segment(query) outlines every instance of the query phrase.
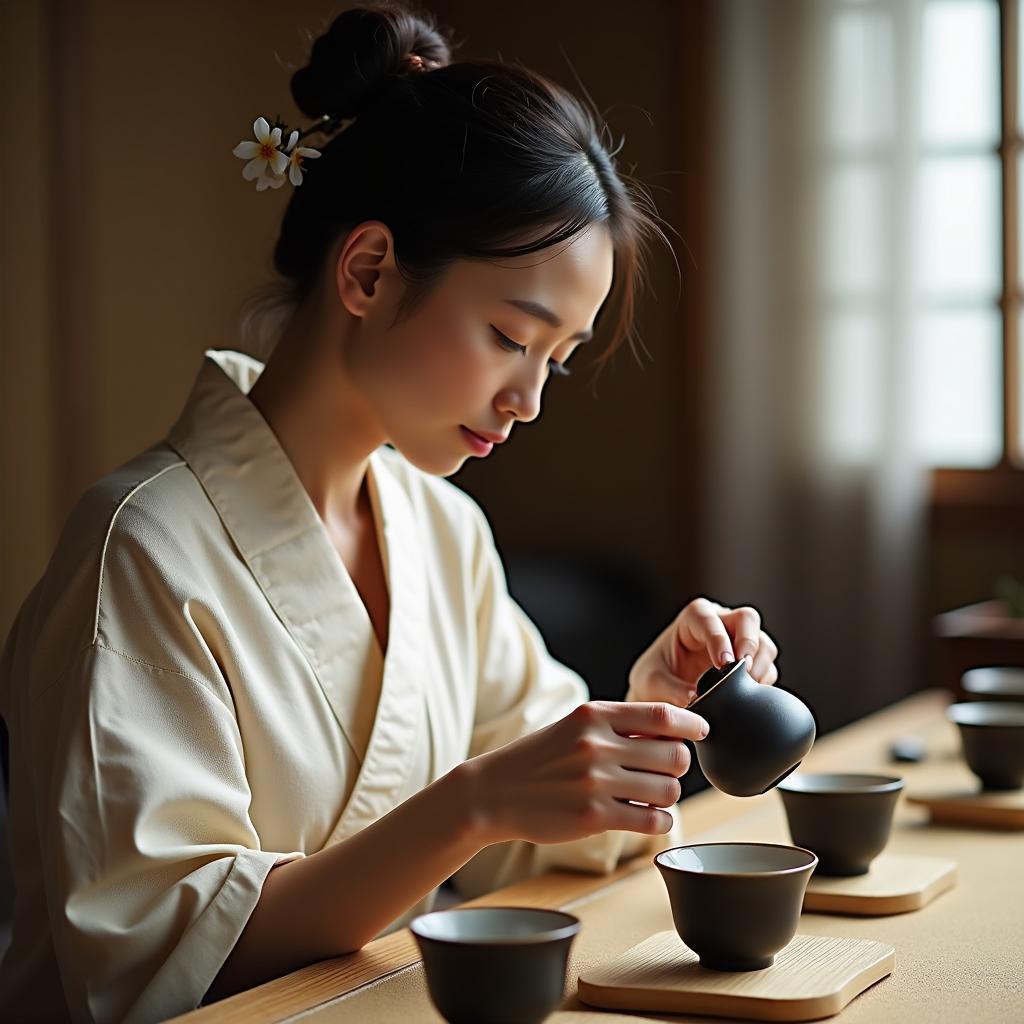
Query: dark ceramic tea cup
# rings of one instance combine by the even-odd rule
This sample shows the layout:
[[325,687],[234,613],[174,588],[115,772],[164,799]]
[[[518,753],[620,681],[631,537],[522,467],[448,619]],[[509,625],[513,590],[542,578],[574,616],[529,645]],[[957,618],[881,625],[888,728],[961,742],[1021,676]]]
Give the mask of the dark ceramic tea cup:
[[961,678],[961,686],[969,700],[1024,702],[1024,668],[998,667],[980,667],[966,671]]
[[538,1024],[558,1008],[563,1000],[569,950],[580,927],[579,919],[568,913],[544,909],[507,907],[476,907],[437,911],[414,918],[409,925],[422,954],[430,998],[441,1015],[451,1024]]
[[667,888],[676,930],[683,942],[698,955],[702,966],[721,971],[751,971],[771,967],[776,954],[790,943],[796,933],[807,883],[819,859],[813,852],[796,847],[761,843],[713,843],[682,846],[661,852],[654,859]]
[[761,685],[749,676],[744,659],[719,669],[711,667],[698,680],[697,698],[687,707],[709,721],[709,735],[695,745],[697,759],[703,773],[714,787],[733,796],[750,796],[764,793],[775,786],[797,767],[812,745],[816,734],[815,720],[809,708],[795,695],[776,686]]
[[867,874],[872,861],[884,848],[889,839],[894,810],[904,783],[899,777],[868,774],[842,773],[795,773],[777,787],[783,802],[792,840],[797,845],[814,851],[820,860],[814,874],[829,876],[853,876]]
[[1024,786],[1024,704],[1001,702],[976,701],[953,704],[946,709],[947,717],[959,727],[964,756],[969,767],[980,780],[985,790],[1016,790]]

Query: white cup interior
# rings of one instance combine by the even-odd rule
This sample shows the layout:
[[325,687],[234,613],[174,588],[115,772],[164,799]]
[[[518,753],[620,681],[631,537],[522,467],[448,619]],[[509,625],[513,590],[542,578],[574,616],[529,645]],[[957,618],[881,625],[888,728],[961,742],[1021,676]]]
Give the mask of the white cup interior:
[[533,908],[469,908],[461,910],[437,911],[416,918],[410,926],[415,933],[425,938],[443,941],[487,943],[534,941],[542,941],[557,938],[572,931],[576,923],[569,917],[559,912]]
[[717,874],[759,874],[798,871],[814,863],[814,855],[808,851],[795,847],[767,844],[745,843],[723,843],[683,847],[665,851],[657,856],[657,862],[669,868],[687,872]]
[[974,701],[954,704],[947,707],[947,715],[950,720],[960,725],[1014,727],[1024,726],[1024,704],[997,702]]
[[798,793],[856,793],[887,792],[902,789],[903,783],[901,779],[891,776],[862,773],[796,773],[779,785],[780,790]]
[[1024,697],[1024,668],[981,667],[968,670],[962,675],[961,683],[965,691],[979,695],[987,694]]

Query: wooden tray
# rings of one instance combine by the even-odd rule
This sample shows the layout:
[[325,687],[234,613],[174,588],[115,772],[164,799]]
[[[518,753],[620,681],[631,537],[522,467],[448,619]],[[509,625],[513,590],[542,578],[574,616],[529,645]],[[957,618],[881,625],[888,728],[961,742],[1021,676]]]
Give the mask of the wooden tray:
[[869,874],[846,878],[820,877],[813,874],[806,889],[803,910],[856,915],[873,916],[903,913],[919,909],[956,884],[957,862],[947,859],[884,852],[872,863]]
[[699,966],[698,959],[673,930],[660,932],[623,953],[616,961],[579,975],[578,996],[583,1003],[604,1008],[651,1012],[688,1013],[771,1021],[806,1021],[831,1016],[841,1011],[855,996],[892,972],[896,958],[893,946],[873,940],[797,935],[776,957],[775,963],[765,970],[731,973],[710,970]]
[[906,798],[908,803],[927,807],[934,823],[977,826],[1009,830],[1024,830],[1024,789],[1013,791],[986,791],[964,788],[946,788],[937,790],[910,791]]

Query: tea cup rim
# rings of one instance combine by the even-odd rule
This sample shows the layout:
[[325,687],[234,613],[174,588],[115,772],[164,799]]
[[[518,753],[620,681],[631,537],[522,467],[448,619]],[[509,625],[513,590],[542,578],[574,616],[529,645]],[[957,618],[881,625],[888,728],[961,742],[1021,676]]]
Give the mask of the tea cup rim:
[[[577,934],[581,926],[580,918],[561,910],[550,908],[502,905],[501,906],[453,907],[434,910],[417,916],[410,921],[408,928],[418,938],[450,946],[488,947],[537,945],[569,938]],[[427,918],[460,914],[474,914],[494,911],[512,911],[517,913],[540,914],[562,918],[563,924],[525,935],[509,935],[487,938],[445,937],[425,932],[420,922]]]
[[[740,878],[773,877],[799,873],[816,867],[819,860],[817,854],[806,848],[789,844],[735,841],[682,844],[654,855],[654,862],[657,867],[689,876],[697,877]],[[663,857],[678,850],[726,846],[759,847],[794,851],[806,854],[810,859],[807,863],[785,868],[757,871],[697,871],[677,865],[662,862]]]
[[[1013,666],[976,666],[965,671],[961,677],[961,686],[965,693],[983,697],[1011,695],[1024,698],[1024,668]],[[1004,674],[1011,678],[1017,677],[1015,681],[1007,684],[996,681]]]
[[[806,796],[853,795],[898,792],[905,788],[905,780],[901,777],[882,773],[866,772],[840,772],[821,771],[795,773],[777,785],[777,790]],[[841,781],[844,777],[850,779],[869,780],[873,781],[850,785],[839,784],[832,788],[806,788],[800,785],[801,780],[815,778],[834,778]]]
[[[1024,728],[1024,707],[1011,702],[974,700],[953,703],[947,706],[945,711],[946,719],[959,726],[986,728]],[[991,714],[994,720],[978,720],[987,714]]]

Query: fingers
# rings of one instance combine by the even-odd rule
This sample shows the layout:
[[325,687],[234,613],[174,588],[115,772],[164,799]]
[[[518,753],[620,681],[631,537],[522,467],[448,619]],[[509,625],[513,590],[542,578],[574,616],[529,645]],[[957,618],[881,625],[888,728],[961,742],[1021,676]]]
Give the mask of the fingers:
[[774,683],[778,677],[777,669],[774,663],[778,653],[778,647],[767,633],[760,631],[759,636],[759,643],[756,653],[753,658],[753,664],[749,668],[749,674],[757,681],[764,684]]
[[748,670],[753,670],[754,660],[758,652],[762,635],[761,630],[761,617],[757,610],[749,606],[745,606],[736,609],[723,611],[721,618],[725,627],[735,638],[734,648],[736,659],[748,657],[752,660],[748,664]]
[[589,714],[604,715],[614,731],[622,736],[647,736],[674,739],[700,740],[708,734],[708,723],[701,716],[666,702],[637,702],[629,703],[607,702],[592,702],[577,709],[578,714],[584,708],[596,709]]
[[608,829],[631,831],[649,835],[665,834],[671,831],[673,824],[673,817],[668,811],[659,808],[620,802],[610,818]]
[[750,675],[759,682],[771,684],[779,677],[774,664],[779,649],[769,635],[762,630],[760,613],[750,605],[730,610],[703,598],[697,598],[685,607],[679,623],[679,641],[689,650],[705,649],[712,664],[720,668],[734,660],[746,658]]
[[643,737],[635,737],[623,741],[618,760],[622,768],[641,772],[657,773],[675,778],[683,776],[690,769],[691,759],[689,748],[681,741],[666,740]]
[[712,664],[719,668],[736,659],[731,638],[723,621],[722,607],[703,598],[696,598],[685,607],[678,621],[679,633],[678,638],[683,647],[690,651],[706,649]]
[[681,784],[677,778],[652,773],[631,771],[623,769],[616,773],[612,794],[616,799],[632,801],[660,807],[668,807],[674,805],[682,796]]

